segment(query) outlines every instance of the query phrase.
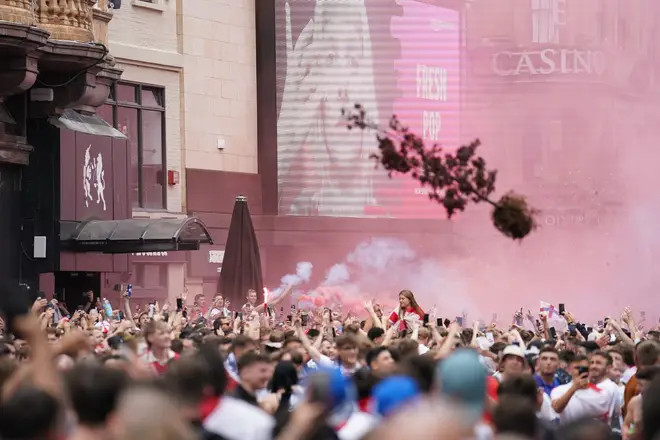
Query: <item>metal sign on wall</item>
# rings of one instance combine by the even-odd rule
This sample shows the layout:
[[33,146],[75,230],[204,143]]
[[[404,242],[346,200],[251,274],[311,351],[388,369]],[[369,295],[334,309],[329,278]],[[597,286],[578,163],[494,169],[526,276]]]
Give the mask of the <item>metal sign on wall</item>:
[[216,270],[219,274],[221,272],[222,268],[222,263],[224,259],[225,251],[223,250],[209,250],[208,253],[208,263],[213,264],[217,264],[218,266]]

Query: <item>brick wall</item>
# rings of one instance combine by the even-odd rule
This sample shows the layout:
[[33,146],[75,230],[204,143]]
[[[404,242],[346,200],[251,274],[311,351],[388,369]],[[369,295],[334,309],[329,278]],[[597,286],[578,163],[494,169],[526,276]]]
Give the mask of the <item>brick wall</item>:
[[[253,173],[257,173],[256,52],[254,0],[156,0],[154,4],[133,0],[128,0],[116,11],[109,30],[110,50],[124,70],[123,79],[166,87],[168,169],[180,170],[183,178],[185,168]],[[179,185],[168,188],[168,206],[170,211],[185,211],[185,181]],[[225,144],[224,150],[218,150],[219,141]]]
[[126,46],[140,49],[164,51],[176,53],[178,48],[177,39],[177,14],[176,1],[170,0],[157,0],[153,3],[136,0],[124,0],[122,4],[122,8],[114,11],[114,16],[109,27],[109,39],[114,49],[124,50]]
[[[182,55],[178,53],[177,16],[176,2],[172,0],[157,0],[153,3],[147,3],[136,0],[124,1],[121,9],[116,11],[109,27],[109,37],[110,51],[116,59],[118,66],[124,70],[122,79],[135,82],[160,86],[165,88],[166,124],[166,166],[168,170],[177,170],[183,176],[182,161],[182,147],[181,124],[182,102],[181,93]],[[182,193],[184,185],[168,186],[167,193],[167,204],[169,212],[182,212]]]
[[[257,173],[256,62],[255,17],[254,0],[184,0],[182,4],[180,22],[184,72],[183,80],[185,141],[184,159],[186,168]],[[222,152],[217,148],[219,138],[226,146]]]

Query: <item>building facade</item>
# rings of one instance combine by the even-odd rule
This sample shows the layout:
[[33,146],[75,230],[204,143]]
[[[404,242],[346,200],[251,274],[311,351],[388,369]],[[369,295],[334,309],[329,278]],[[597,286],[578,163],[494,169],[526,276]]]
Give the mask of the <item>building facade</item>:
[[[413,184],[404,179],[373,178],[374,167],[366,152],[376,146],[374,132],[357,141],[352,139],[357,156],[343,156],[344,168],[328,172],[335,166],[325,144],[341,149],[345,128],[336,128],[342,107],[362,100],[384,124],[398,110],[412,108],[405,122],[429,133],[429,139],[459,141],[461,96],[460,92],[463,0],[423,0],[404,7],[394,0],[362,0],[350,3],[349,13],[336,7],[347,2],[321,2],[249,1],[217,6],[217,17],[194,1],[184,4],[184,34],[186,21],[198,32],[194,39],[184,38],[186,101],[186,138],[185,153],[187,214],[203,219],[217,244],[208,253],[192,252],[187,281],[195,293],[216,294],[224,244],[235,198],[246,195],[261,248],[262,265],[267,285],[274,285],[300,261],[313,259],[321,274],[364,240],[374,236],[402,237],[418,249],[455,251],[452,226]],[[311,30],[310,22],[329,19],[328,29],[336,34],[339,47],[329,53],[308,53],[328,69],[343,69],[334,73],[315,72],[318,89],[324,83],[332,89],[323,90],[325,107],[334,112],[325,132],[333,135],[324,142],[317,131],[312,144],[295,144],[296,130],[290,129],[297,121],[320,128],[319,107],[304,111],[304,105],[297,105],[288,84],[297,74],[287,74],[286,27],[292,27],[293,45],[302,49],[304,41],[295,42]],[[437,33],[442,34],[434,48],[444,55],[430,55],[422,61],[429,75],[430,94],[420,97],[416,90],[417,63],[416,44],[429,40]],[[204,108],[207,116],[198,117],[193,108]],[[441,115],[446,125],[441,134],[437,120]],[[188,65],[194,66],[197,77],[189,77]],[[209,83],[220,96],[209,97]],[[360,78],[369,78],[368,84],[358,84]],[[294,147],[298,156],[289,161]],[[333,180],[321,176],[344,176]],[[293,170],[289,179],[284,168]],[[222,43],[211,43],[220,35]],[[290,5],[291,15],[287,17],[286,10]]]
[[[216,293],[232,207],[236,196],[246,195],[260,242],[267,283],[276,283],[280,275],[311,255],[321,267],[337,262],[365,238],[375,236],[402,237],[422,252],[456,254],[468,252],[460,233],[484,218],[468,215],[450,224],[419,188],[404,179],[387,179],[374,173],[368,154],[375,146],[374,133],[348,134],[338,123],[340,110],[359,101],[375,121],[383,124],[394,113],[426,140],[451,146],[480,137],[491,165],[501,170],[499,185],[523,191],[542,212],[545,226],[591,225],[621,207],[621,195],[613,184],[628,141],[651,144],[653,122],[659,116],[652,106],[657,87],[657,10],[640,1],[502,0],[495,9],[490,1],[424,0],[409,2],[360,0],[341,10],[332,3],[240,0],[209,6],[207,1],[132,0],[116,11],[103,11],[105,20],[114,15],[107,32],[107,45],[122,76],[108,82],[108,97],[97,113],[128,139],[112,140],[113,160],[126,162],[127,187],[115,182],[117,194],[126,191],[126,217],[138,221],[198,218],[207,226],[215,245],[187,252],[148,250],[113,257],[113,266],[103,266],[103,290],[120,283],[133,283],[137,301],[173,299],[186,285],[192,295]],[[325,48],[306,44],[313,38],[333,42]],[[311,59],[319,61],[312,70],[299,68]],[[46,275],[42,284],[55,286],[54,275]],[[590,163],[595,155],[601,158],[599,167]],[[1,174],[11,179],[13,167]],[[311,91],[308,97],[300,96],[301,90]]]
[[[658,29],[656,10],[642,0],[498,0],[496,9],[490,1],[434,0],[358,0],[342,10],[332,2],[302,2],[239,0],[212,4],[204,0],[130,0],[114,11],[102,0],[92,9],[82,0],[77,11],[88,10],[70,30],[44,11],[32,16],[26,6],[0,6],[0,16],[17,35],[0,46],[20,68],[3,71],[0,114],[0,199],[9,214],[0,218],[0,232],[8,245],[0,249],[5,275],[25,279],[50,295],[90,287],[111,298],[117,284],[133,283],[136,302],[173,299],[187,286],[191,295],[216,293],[232,208],[237,195],[247,196],[259,240],[267,284],[275,283],[299,261],[311,259],[322,268],[336,263],[367,237],[402,237],[422,253],[459,255],[467,252],[461,233],[473,216],[449,223],[414,182],[375,175],[369,153],[376,145],[374,132],[348,133],[340,122],[340,110],[361,102],[375,122],[384,124],[393,113],[428,141],[451,146],[480,137],[491,165],[501,170],[499,186],[520,189],[545,213],[544,225],[591,224],[621,205],[612,177],[630,139],[650,146],[656,118]],[[156,240],[146,245],[99,250],[94,240],[61,242],[70,223],[131,221],[137,229],[159,221],[192,231],[200,218],[215,244],[199,249],[183,240],[170,250]],[[72,131],[49,123],[66,109],[97,115],[120,133],[103,137]],[[57,41],[97,41],[92,48]],[[599,168],[589,164],[596,153],[602,159]],[[327,46],[308,44],[312,39],[329,42]]]
[[654,101],[658,89],[657,74],[657,7],[642,1],[594,0],[579,2],[563,0],[504,0],[496,8],[484,1],[472,2],[467,12],[467,104],[466,113],[470,126],[465,127],[466,134],[481,138],[500,169],[506,170],[502,175],[506,185],[523,189],[545,213],[543,223],[547,226],[593,225],[621,205],[623,194],[616,185],[620,180],[618,162],[623,159],[632,140],[639,146],[651,147],[653,122],[657,117]]
[[[133,179],[131,190],[131,212],[134,219],[185,218],[183,203],[184,186],[182,180],[173,181],[171,176],[181,176],[183,172],[183,124],[184,106],[182,85],[184,64],[181,49],[180,16],[179,1],[130,1],[121,9],[115,12],[115,18],[109,29],[109,42],[118,63],[124,71],[121,82],[117,83],[108,101],[101,109],[104,119],[126,135],[132,151],[131,172]],[[130,257],[129,271],[117,282],[132,283],[135,302],[166,298],[180,294],[184,288],[186,252],[135,252]]]
[[76,126],[89,133],[95,130],[89,125],[99,121],[94,116],[95,110],[105,99],[113,82],[122,75],[108,49],[107,29],[113,15],[107,1],[90,2],[78,0],[65,2],[29,1],[3,2],[0,6],[0,56],[3,60],[0,70],[0,158],[2,173],[0,188],[3,210],[1,230],[3,245],[1,262],[3,278],[18,279],[37,291],[41,272],[53,273],[61,259],[68,258],[58,238],[60,204],[55,189],[59,187],[60,151],[65,158],[70,151],[60,148],[60,138],[70,138],[74,132],[66,128]]
[[[302,257],[323,248],[328,265],[372,233],[406,237],[422,246],[433,246],[440,232],[451,232],[452,226],[443,220],[416,221],[416,214],[389,215],[400,198],[413,211],[425,205],[426,195],[413,192],[410,186],[380,187],[378,197],[391,198],[387,209],[371,203],[361,216],[336,216],[336,211],[293,213],[280,207],[281,147],[277,127],[284,82],[277,78],[287,54],[283,50],[285,3],[248,0],[210,6],[204,1],[130,0],[115,11],[102,0],[89,10],[84,26],[72,26],[71,35],[57,34],[57,40],[98,41],[96,46],[68,54],[75,59],[67,69],[77,82],[58,70],[59,65],[49,58],[57,43],[49,41],[47,32],[31,29],[23,49],[26,67],[39,58],[40,77],[16,83],[3,101],[7,113],[24,117],[23,128],[7,130],[9,120],[3,115],[4,139],[19,133],[7,162],[26,164],[23,170],[3,164],[1,198],[14,214],[3,218],[1,228],[10,246],[3,248],[4,269],[40,290],[74,302],[88,288],[111,300],[118,295],[115,289],[118,284],[133,284],[135,302],[174,299],[187,285],[192,295],[216,292],[225,241],[234,199],[239,195],[247,195],[260,241],[266,278],[275,280]],[[415,57],[397,48],[397,38],[409,49],[414,42],[406,29],[431,11],[435,14],[428,31],[438,31],[446,19],[449,29],[450,66],[430,66],[430,72],[452,78],[451,93],[433,98],[450,122],[452,136],[457,137],[459,101],[457,77],[460,73],[461,1],[427,0],[420,9],[403,10],[392,0],[385,9],[377,0],[367,0],[355,17],[368,16],[375,24],[370,29],[362,28],[364,42],[377,47],[381,39],[392,47],[382,54],[373,51],[370,63],[352,68],[370,68],[377,91],[368,96],[384,117],[415,99],[414,87],[404,86],[399,100],[388,97],[397,86],[394,74],[398,57],[408,64]],[[92,121],[51,121],[69,107]],[[437,133],[436,114],[430,106],[423,126]],[[372,164],[363,156],[357,181],[368,175]],[[295,27],[314,11],[300,7],[296,10]],[[200,243],[211,241],[199,219],[206,223],[215,245],[196,251]],[[97,94],[80,98],[82,92],[61,90],[76,86]],[[111,52],[105,64],[81,63],[80,59],[97,60]],[[25,105],[32,80],[41,85]],[[166,236],[154,236],[155,229],[173,234],[169,248]],[[31,153],[34,161],[28,162],[28,144],[44,146]],[[400,25],[389,27],[391,17],[402,16]],[[385,62],[385,76],[372,66]],[[90,64],[95,67],[82,76],[79,69]],[[368,201],[361,189],[350,189]],[[14,17],[16,6],[4,11]],[[401,73],[402,84],[412,79]],[[87,131],[71,130],[81,124]],[[298,182],[295,190],[307,191]],[[383,36],[379,28],[388,25]],[[28,11],[20,12],[29,21]],[[29,196],[19,196],[22,188]]]
[[[208,293],[214,291],[233,201],[238,194],[247,196],[258,233],[267,282],[274,283],[297,262],[313,258],[322,267],[340,260],[359,242],[374,235],[401,237],[418,247],[460,255],[472,252],[465,236],[480,230],[491,237],[498,232],[481,226],[485,220],[478,208],[449,224],[421,192],[398,181],[382,182],[372,176],[362,153],[372,147],[336,128],[337,120],[322,116],[360,101],[375,121],[383,123],[394,113],[429,141],[451,145],[480,138],[490,166],[501,170],[498,187],[515,189],[529,196],[532,204],[542,210],[541,226],[560,229],[606,224],[622,207],[623,194],[616,186],[624,177],[616,163],[625,159],[630,142],[652,148],[654,123],[658,116],[654,102],[657,91],[658,8],[641,0],[505,0],[500,2],[427,0],[412,2],[361,0],[335,10],[333,3],[272,1],[256,2],[256,61],[244,45],[240,52],[257,66],[256,83],[251,73],[243,76],[248,88],[258,93],[243,95],[248,117],[223,133],[249,128],[240,151],[257,152],[256,170],[240,164],[256,163],[227,154],[232,145],[222,138],[216,152],[212,141],[203,142],[205,155],[193,151],[199,144],[186,145],[186,210],[206,221],[218,245],[212,254],[192,257],[188,275]],[[242,24],[253,10],[247,8],[224,13],[236,24]],[[308,42],[312,40],[327,41],[325,52]],[[197,53],[210,46],[195,39]],[[209,71],[211,64],[202,62],[200,71]],[[241,99],[242,88],[238,88],[231,97]],[[229,48],[226,57],[240,58]],[[350,152],[336,145],[354,145]],[[256,118],[248,113],[256,104]],[[206,27],[196,20],[199,33]],[[204,103],[210,114],[210,98]]]
[[[3,277],[18,280],[33,293],[57,297],[73,307],[82,301],[82,293],[90,290],[99,296],[117,300],[120,283],[141,283],[148,288],[136,285],[136,301],[167,297],[167,285],[182,289],[188,252],[212,241],[202,221],[183,214],[181,180],[182,169],[181,128],[182,99],[181,86],[182,56],[179,49],[178,11],[172,2],[134,0],[123,4],[104,0],[58,1],[16,1],[0,3],[0,54],[4,60],[0,69],[0,199],[4,205],[0,228],[4,244],[0,256]],[[164,270],[152,270],[151,257],[170,256]],[[162,27],[171,31],[158,34],[139,32],[143,27]],[[108,27],[116,15],[122,15],[115,28]],[[124,69],[128,75],[120,81]]]
[[244,193],[251,197],[252,214],[260,215],[261,195],[253,195],[250,189],[259,186],[260,178],[258,171],[256,60],[255,5],[259,0],[241,0],[229,2],[216,2],[209,9],[209,2],[202,0],[186,0],[181,3],[180,25],[182,38],[181,47],[184,69],[182,96],[184,111],[182,123],[184,146],[183,162],[185,167],[185,204],[188,215],[202,215],[213,233],[215,245],[198,252],[190,252],[187,270],[187,285],[191,296],[205,293],[207,298],[216,292],[229,219],[235,197]]
[[[103,219],[109,221],[123,218],[145,223],[175,220],[184,222],[188,217],[186,206],[186,176],[211,170],[257,176],[254,1],[209,6],[205,1],[126,0],[119,10],[103,9],[105,24],[113,17],[112,25],[100,30],[117,70],[124,73],[108,83],[108,96],[97,111],[98,116],[125,136],[125,140],[116,140],[88,149],[83,140],[62,138],[61,143],[71,142],[75,144],[73,156],[66,156],[66,162],[80,166],[90,163],[93,175],[99,147],[105,163],[105,194],[121,199],[121,212],[117,213],[114,205],[99,210],[95,199],[83,206],[76,206],[75,199],[86,200],[87,174],[64,169],[50,172],[50,179],[44,179],[42,166],[34,171],[34,186],[41,179],[61,191],[62,211],[73,202],[71,214],[64,215],[63,220]],[[113,289],[119,284],[132,284],[134,303],[144,303],[154,300],[172,300],[182,292],[187,278],[191,293],[201,291],[204,277],[196,276],[200,262],[218,278],[217,261],[221,262],[223,245],[197,252],[162,250],[139,250],[118,255],[107,261],[99,253],[89,252],[64,264],[29,260],[40,289],[51,295],[62,295],[62,290],[90,288],[111,299],[118,295]],[[59,216],[60,205],[53,203],[52,217]],[[43,160],[55,161],[61,158],[47,155]],[[6,219],[7,228],[15,227],[15,222]],[[97,182],[91,178],[92,194]],[[214,211],[212,203],[203,210]],[[64,288],[63,282],[74,284]],[[58,228],[51,228],[54,237]]]

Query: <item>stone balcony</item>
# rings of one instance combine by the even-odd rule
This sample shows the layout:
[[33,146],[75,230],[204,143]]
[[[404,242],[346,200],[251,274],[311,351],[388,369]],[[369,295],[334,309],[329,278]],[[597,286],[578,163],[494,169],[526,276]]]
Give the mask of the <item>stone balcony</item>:
[[113,12],[109,5],[109,0],[98,0],[93,9],[93,17],[92,28],[95,42],[102,44],[107,47],[108,45],[108,26],[113,17]]
[[93,29],[92,25],[93,19],[93,9],[97,0],[36,0],[36,14],[38,18],[38,26],[49,32],[51,39],[74,41],[86,43],[94,41]]
[[[15,93],[29,89],[38,78],[41,87],[53,88],[56,96],[74,98],[82,93],[62,90],[70,83],[73,85],[80,82],[80,77],[86,78],[80,86],[87,88],[87,93],[96,87],[94,80],[97,76],[102,77],[103,84],[119,78],[121,72],[113,68],[114,62],[108,51],[108,27],[114,13],[109,6],[109,0],[0,0],[0,57],[4,56],[8,44],[13,44],[12,54],[20,59],[21,48],[25,59],[31,60],[25,63],[25,74],[31,73],[31,81],[22,81],[20,89],[13,87],[11,93]],[[0,97],[10,94],[0,83]],[[67,107],[68,103],[57,102],[57,107]],[[94,106],[87,105],[86,111],[92,111]],[[0,65],[0,78],[4,68]],[[15,73],[16,67],[11,70]]]
[[[29,89],[34,83],[38,74],[43,83],[58,84],[62,81],[48,81],[47,76],[64,77],[68,74],[79,74],[85,70],[101,70],[114,64],[113,59],[108,52],[108,27],[114,13],[109,6],[109,0],[0,0],[0,58],[7,58],[12,62],[0,66],[0,78],[9,72],[15,74],[17,69],[16,65],[24,64],[25,75],[33,76],[32,81],[22,81],[20,86],[5,90],[4,84],[0,84],[0,97]],[[28,61],[20,63],[20,57]],[[111,72],[110,77],[119,76]]]
[[107,44],[108,25],[112,18],[112,10],[109,6],[108,0],[0,0],[0,20],[19,25],[35,26],[48,32],[51,39],[74,41],[84,43],[96,42],[103,44]]
[[[120,78],[121,70],[115,68],[113,58],[108,51],[108,26],[114,14],[107,0],[0,0],[0,86],[0,110],[10,115],[0,121],[0,162],[26,163],[31,148],[26,143],[25,130],[27,118],[47,118],[60,115],[68,108],[90,115],[94,113],[96,108],[104,103],[113,82]],[[30,105],[19,95],[37,87],[40,98],[35,100],[29,99]]]

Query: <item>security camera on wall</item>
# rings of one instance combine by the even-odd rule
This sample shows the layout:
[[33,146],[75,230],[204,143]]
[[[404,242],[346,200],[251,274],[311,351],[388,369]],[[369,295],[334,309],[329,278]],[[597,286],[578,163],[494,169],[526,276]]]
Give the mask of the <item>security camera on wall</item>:
[[112,10],[113,9],[117,10],[121,8],[121,1],[123,0],[109,0],[109,6]]

